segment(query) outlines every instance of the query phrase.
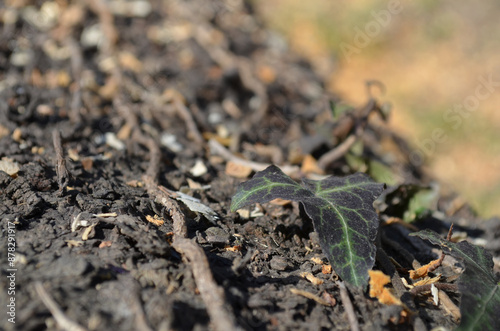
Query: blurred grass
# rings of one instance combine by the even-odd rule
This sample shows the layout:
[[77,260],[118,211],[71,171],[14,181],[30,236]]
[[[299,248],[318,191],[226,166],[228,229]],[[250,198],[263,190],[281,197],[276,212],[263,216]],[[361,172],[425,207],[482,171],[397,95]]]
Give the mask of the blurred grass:
[[[369,45],[361,49],[359,53],[346,58],[341,47],[342,42],[353,45],[357,27],[363,30],[366,24],[373,20],[372,12],[387,9],[389,1],[363,0],[353,2],[343,1],[311,0],[307,2],[296,0],[254,0],[259,12],[263,15],[270,26],[284,34],[295,51],[310,59],[319,72],[330,73],[327,78],[332,91],[340,93],[347,102],[360,105],[365,99],[364,82],[369,79],[381,80],[387,86],[387,94],[382,97],[394,104],[391,125],[417,147],[423,140],[429,138],[435,128],[443,129],[448,138],[446,142],[436,145],[436,151],[428,156],[428,163],[434,175],[447,185],[463,194],[474,206],[481,216],[500,215],[500,126],[500,86],[481,104],[478,109],[465,118],[457,129],[443,118],[444,114],[456,104],[460,104],[468,95],[473,95],[478,84],[478,76],[488,77],[492,73],[495,81],[500,81],[500,62],[497,55],[500,50],[500,26],[497,19],[500,14],[500,2],[493,0],[477,2],[443,0],[399,1],[403,11],[392,16],[388,25],[382,28],[380,34],[371,39]],[[334,59],[334,67],[328,66],[326,59]]]

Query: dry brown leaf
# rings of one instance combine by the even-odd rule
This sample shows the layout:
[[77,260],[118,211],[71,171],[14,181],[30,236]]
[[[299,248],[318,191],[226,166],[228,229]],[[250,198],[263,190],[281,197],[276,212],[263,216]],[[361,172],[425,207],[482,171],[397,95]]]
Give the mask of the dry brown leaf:
[[199,183],[195,181],[190,178],[187,178],[188,187],[191,189],[201,190],[202,189],[202,185]]
[[83,245],[85,243],[82,241],[73,240],[69,239],[71,240],[65,240],[65,241],[70,248],[73,247],[79,247]]
[[326,264],[322,266],[322,273],[325,274],[331,274],[332,272],[332,266],[330,265],[326,265]]
[[22,132],[20,128],[15,128],[13,132],[11,138],[16,142],[20,143],[22,140]]
[[330,306],[335,306],[337,302],[335,298],[329,293],[325,291],[326,292],[323,292],[321,297],[325,300],[325,301],[330,303]]
[[122,52],[120,53],[119,54],[119,62],[122,67],[136,73],[141,72],[143,66],[140,60],[137,59],[132,53],[128,52]]
[[100,243],[98,247],[99,248],[103,248],[110,247],[112,245],[112,241],[104,241]]
[[306,155],[302,162],[301,171],[305,173],[311,173],[322,174],[324,173],[322,169],[318,167],[317,162],[317,161],[312,155],[308,154],[309,155]]
[[130,136],[132,131],[132,127],[129,124],[125,123],[119,130],[117,134],[116,135],[117,138],[121,140],[127,140]]
[[232,138],[230,137],[225,137],[227,138],[222,137],[215,133],[209,132],[203,132],[202,135],[203,138],[208,141],[209,140],[213,139],[215,140],[222,145],[227,147],[231,145],[232,141]]
[[430,284],[435,283],[439,281],[441,277],[441,275],[439,275],[433,278],[427,277],[413,284],[413,287],[418,286]]
[[3,171],[13,178],[16,178],[20,168],[19,164],[11,159],[6,157],[3,157],[0,161],[0,171]]
[[281,206],[285,206],[291,204],[291,200],[287,200],[279,198],[272,200],[268,203],[275,205]]
[[441,264],[442,260],[443,259],[436,259],[421,267],[415,270],[410,270],[409,273],[411,279],[418,279],[427,276],[429,269],[433,270],[433,268],[437,265]]
[[127,185],[131,187],[143,187],[144,183],[138,180],[131,180],[125,183],[127,184]]
[[314,257],[310,258],[310,260],[319,265],[322,265],[323,263],[322,259],[318,257]]
[[378,270],[369,270],[370,280],[370,291],[369,293],[371,298],[377,298],[379,302],[389,305],[402,305],[402,302],[398,298],[394,296],[390,289],[389,289],[384,286],[390,283],[390,277],[386,275],[382,272]]
[[82,158],[81,163],[85,171],[90,171],[93,167],[93,159],[89,157],[87,157],[83,159]]
[[248,166],[236,163],[232,161],[227,161],[226,166],[225,173],[230,176],[238,178],[247,178],[252,172],[252,168]]
[[157,226],[160,226],[164,224],[164,220],[161,219],[158,215],[154,215],[154,217],[150,216],[151,215],[146,215],[146,218],[148,222],[152,223]]
[[106,81],[105,85],[100,88],[98,92],[100,96],[108,100],[112,100],[118,91],[119,87],[119,83],[111,76]]
[[242,246],[241,245],[229,246],[231,245],[227,245],[224,247],[226,251],[237,252],[241,252],[242,248]]
[[257,67],[257,75],[261,81],[267,84],[269,84],[275,81],[276,77],[276,71],[271,67],[267,65],[261,65]]

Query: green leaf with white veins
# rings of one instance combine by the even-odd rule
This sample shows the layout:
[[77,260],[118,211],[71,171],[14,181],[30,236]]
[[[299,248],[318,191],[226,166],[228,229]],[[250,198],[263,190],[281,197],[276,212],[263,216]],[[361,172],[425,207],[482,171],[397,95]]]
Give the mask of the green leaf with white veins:
[[329,177],[319,181],[303,179],[303,187],[294,181],[275,166],[270,166],[263,171],[259,172],[250,180],[239,185],[231,204],[231,210],[234,211],[254,203],[264,203],[274,199],[279,198],[301,202],[307,214],[311,219],[318,234],[321,247],[337,274],[345,281],[355,286],[366,286],[368,281],[368,272],[374,265],[376,252],[375,241],[379,224],[378,216],[373,207],[373,202],[383,191],[385,185],[373,182],[366,174],[359,173],[345,177]]

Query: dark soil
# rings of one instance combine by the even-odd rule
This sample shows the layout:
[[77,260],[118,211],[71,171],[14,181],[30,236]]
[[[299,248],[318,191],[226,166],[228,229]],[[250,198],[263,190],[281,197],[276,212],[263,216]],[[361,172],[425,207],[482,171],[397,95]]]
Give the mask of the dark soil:
[[[419,166],[412,165],[408,146],[389,129],[380,113],[384,107],[367,95],[367,105],[334,118],[330,104],[339,105],[339,99],[325,92],[321,78],[307,63],[290,52],[281,38],[264,28],[248,3],[237,1],[152,1],[150,12],[146,2],[135,2],[138,8],[130,9],[127,1],[39,2],[27,0],[0,5],[2,24],[0,39],[0,157],[7,163],[17,163],[21,168],[10,175],[0,170],[0,202],[2,289],[0,296],[3,308],[15,296],[15,325],[3,311],[2,329],[34,330],[84,328],[90,330],[190,330],[223,329],[224,323],[247,330],[350,330],[353,326],[346,314],[346,300],[341,297],[338,277],[328,269],[311,222],[295,203],[259,205],[250,217],[228,211],[236,186],[245,179],[244,169],[231,172],[227,167],[228,159],[253,161],[253,172],[265,164],[296,166],[293,178],[318,176],[303,161],[308,154],[318,160],[354,134],[358,144],[321,167],[325,175],[347,175],[359,170],[374,174],[373,161],[389,170],[395,184],[409,183],[425,186],[433,181]],[[367,290],[348,288],[356,317],[361,330],[454,328],[457,323],[442,305],[436,307],[428,294],[404,299],[413,313],[401,319],[402,306],[385,306],[369,296]],[[455,232],[484,247],[496,258],[495,271],[499,272],[500,220],[481,221],[456,195],[439,196],[434,211],[422,214],[412,225],[417,228],[432,228],[445,236],[451,223],[456,223]],[[407,236],[412,230],[399,223],[382,227],[382,246],[405,270],[439,257],[439,251],[418,238]],[[387,190],[396,190],[380,213],[382,221],[406,211],[409,191],[395,185]],[[15,295],[9,294],[8,229],[15,225]],[[217,213],[217,218],[194,212],[177,199],[179,190],[194,197]],[[454,283],[456,262],[448,258],[436,271]],[[329,302],[327,306],[297,293],[300,289]],[[315,284],[303,276],[306,272],[323,281]],[[459,305],[459,293],[447,293],[455,304]],[[225,154],[214,141],[226,146]],[[353,154],[359,164],[348,161]],[[218,287],[211,287],[212,275]]]

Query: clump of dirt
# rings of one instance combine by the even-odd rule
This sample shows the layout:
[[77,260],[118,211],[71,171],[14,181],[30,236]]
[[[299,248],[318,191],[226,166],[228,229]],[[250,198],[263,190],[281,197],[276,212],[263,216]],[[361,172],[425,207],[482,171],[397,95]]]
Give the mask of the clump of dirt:
[[[401,306],[384,306],[361,289],[349,288],[348,296],[322,253],[311,223],[297,204],[282,201],[232,213],[228,210],[236,185],[273,162],[294,178],[349,174],[360,170],[394,186],[380,217],[385,222],[392,216],[402,217],[411,195],[404,183],[427,187],[432,178],[411,164],[407,145],[388,129],[386,108],[367,92],[367,104],[357,109],[341,109],[338,97],[326,94],[321,80],[308,63],[291,53],[281,38],[263,26],[247,1],[110,1],[94,0],[87,2],[9,2],[1,8],[0,63],[2,70],[0,113],[0,193],[1,246],[7,254],[0,255],[4,275],[15,274],[15,292],[1,291],[2,303],[15,299],[14,322],[2,318],[3,328],[29,330],[54,329],[186,330],[227,329],[352,329],[352,315],[362,329],[454,327],[459,322],[442,307],[428,302],[428,296],[417,296],[408,316]],[[481,243],[495,256],[499,256],[500,229],[498,220],[478,222],[469,208],[456,197],[439,197],[434,213],[420,213],[412,227],[433,228],[446,235],[451,222],[458,223],[460,232]],[[383,227],[382,245],[404,270],[412,268],[412,257],[424,264],[437,256],[430,245],[409,236],[408,224],[399,222]],[[459,304],[459,295],[451,292],[451,302]],[[437,271],[451,274],[449,263]],[[13,282],[2,276],[3,289]]]

